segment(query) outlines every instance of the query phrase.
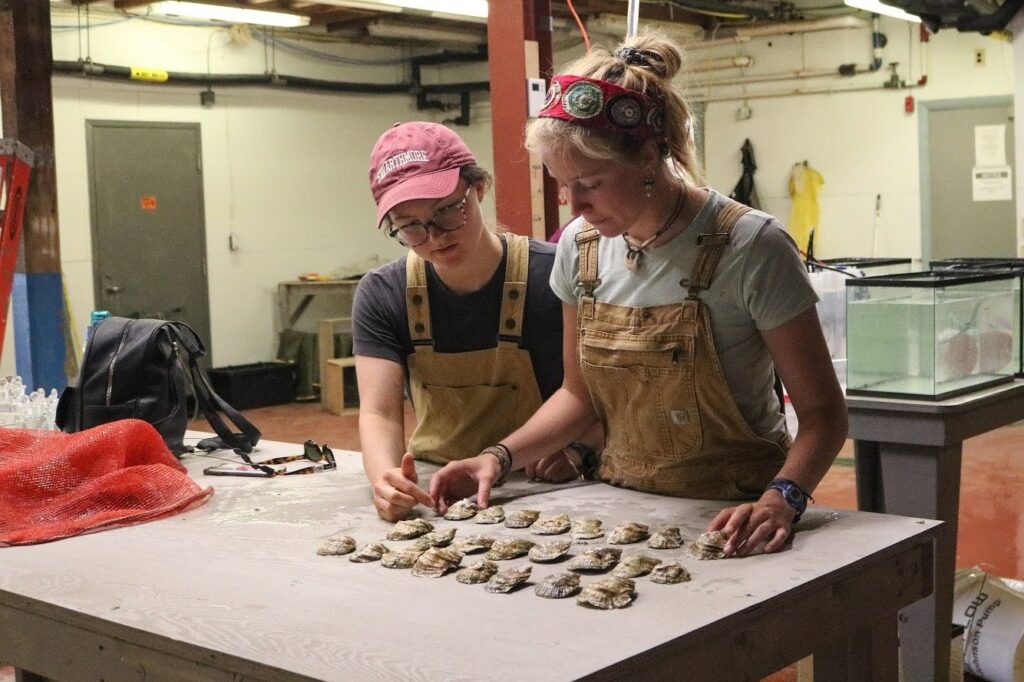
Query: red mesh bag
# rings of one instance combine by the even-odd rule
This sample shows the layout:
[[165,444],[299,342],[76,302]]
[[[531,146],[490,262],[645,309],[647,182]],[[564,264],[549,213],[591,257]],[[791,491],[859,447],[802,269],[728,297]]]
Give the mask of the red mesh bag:
[[0,429],[0,546],[33,544],[161,518],[202,505],[214,493],[212,488],[202,488],[187,476],[186,470],[171,453],[159,433],[149,423],[139,420],[120,420],[74,434],[20,429]]

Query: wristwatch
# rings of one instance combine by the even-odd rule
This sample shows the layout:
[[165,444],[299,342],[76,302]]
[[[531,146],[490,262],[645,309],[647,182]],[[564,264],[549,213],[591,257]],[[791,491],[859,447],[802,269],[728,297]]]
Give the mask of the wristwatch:
[[813,501],[813,497],[807,493],[798,485],[794,481],[787,479],[780,478],[772,481],[767,485],[766,490],[773,489],[778,490],[782,495],[786,503],[796,511],[796,514],[792,521],[795,525],[800,519],[807,506],[808,500]]

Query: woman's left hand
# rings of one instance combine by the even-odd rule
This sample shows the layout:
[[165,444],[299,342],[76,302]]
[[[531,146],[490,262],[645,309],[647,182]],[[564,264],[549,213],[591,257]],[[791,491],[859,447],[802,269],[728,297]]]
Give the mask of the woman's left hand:
[[722,530],[728,535],[729,539],[723,550],[726,555],[747,556],[764,542],[764,553],[771,553],[779,550],[791,534],[792,520],[796,514],[795,510],[787,504],[777,490],[772,489],[765,492],[758,501],[724,509],[708,524],[707,531]]

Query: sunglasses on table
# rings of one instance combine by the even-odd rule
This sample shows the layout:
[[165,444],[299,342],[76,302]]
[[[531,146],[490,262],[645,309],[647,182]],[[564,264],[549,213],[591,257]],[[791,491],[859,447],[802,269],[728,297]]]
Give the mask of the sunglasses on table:
[[[310,474],[337,468],[334,454],[327,443],[321,446],[311,439],[303,442],[303,451],[301,455],[286,456],[257,461],[253,461],[247,453],[235,449],[244,464],[225,460],[229,463],[203,469],[205,475],[274,477],[278,476]],[[307,462],[308,466],[292,468],[279,467],[294,462]]]

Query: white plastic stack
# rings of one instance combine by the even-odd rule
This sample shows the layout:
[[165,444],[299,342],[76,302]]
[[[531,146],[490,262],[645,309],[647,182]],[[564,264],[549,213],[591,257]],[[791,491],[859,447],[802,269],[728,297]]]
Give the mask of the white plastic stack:
[[28,395],[20,376],[0,378],[0,427],[48,430],[57,430],[55,421],[58,398],[57,390],[53,388],[48,396],[43,389],[37,389]]

